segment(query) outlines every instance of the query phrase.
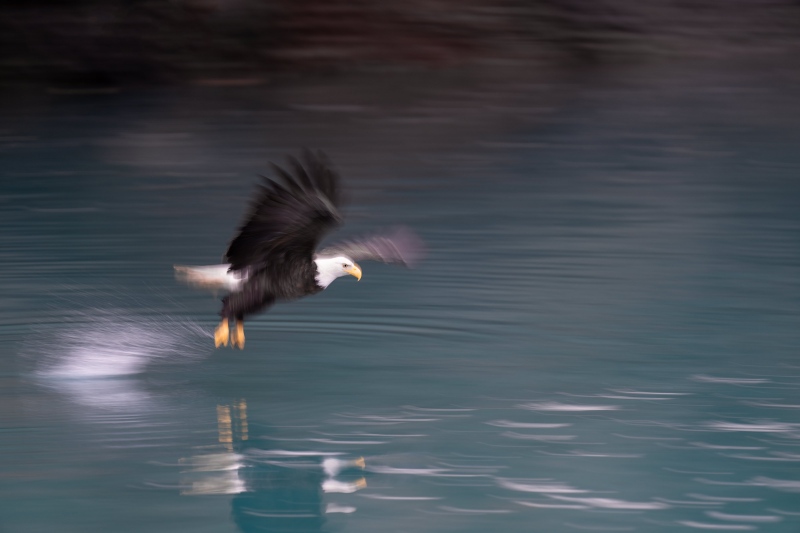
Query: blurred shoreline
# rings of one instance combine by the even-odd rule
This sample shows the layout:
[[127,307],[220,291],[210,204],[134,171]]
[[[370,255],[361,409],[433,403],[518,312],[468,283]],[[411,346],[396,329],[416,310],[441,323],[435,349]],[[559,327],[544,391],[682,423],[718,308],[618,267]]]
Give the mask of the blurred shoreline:
[[289,2],[244,0],[108,1],[82,0],[66,5],[54,2],[9,2],[0,9],[0,90],[43,85],[54,94],[107,93],[134,87],[183,84],[225,87],[260,86],[306,77],[377,76],[410,73],[423,77],[438,71],[458,72],[503,69],[546,82],[577,72],[679,62],[733,63],[739,68],[767,63],[795,64],[800,50],[800,4],[789,0],[728,2],[723,0],[705,0],[684,4],[662,1],[640,3],[617,0],[582,2],[575,0],[538,0],[530,2],[479,0],[422,0],[402,4],[307,0]]

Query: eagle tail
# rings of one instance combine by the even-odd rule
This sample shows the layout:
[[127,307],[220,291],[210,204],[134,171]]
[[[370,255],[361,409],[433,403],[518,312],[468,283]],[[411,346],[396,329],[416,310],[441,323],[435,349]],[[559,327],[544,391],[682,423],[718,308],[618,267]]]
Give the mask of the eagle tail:
[[193,287],[211,290],[218,290],[223,289],[231,291],[236,291],[240,289],[242,284],[246,278],[236,271],[229,271],[230,264],[221,264],[219,265],[193,266],[174,265],[175,273],[177,279],[188,284]]

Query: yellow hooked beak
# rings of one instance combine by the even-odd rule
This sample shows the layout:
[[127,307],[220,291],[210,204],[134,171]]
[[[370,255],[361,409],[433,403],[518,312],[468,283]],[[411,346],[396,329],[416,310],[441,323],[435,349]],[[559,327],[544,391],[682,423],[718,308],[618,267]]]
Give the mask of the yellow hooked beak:
[[356,264],[354,263],[352,267],[344,271],[347,272],[347,273],[355,277],[356,277],[356,279],[360,281],[362,274],[361,268]]

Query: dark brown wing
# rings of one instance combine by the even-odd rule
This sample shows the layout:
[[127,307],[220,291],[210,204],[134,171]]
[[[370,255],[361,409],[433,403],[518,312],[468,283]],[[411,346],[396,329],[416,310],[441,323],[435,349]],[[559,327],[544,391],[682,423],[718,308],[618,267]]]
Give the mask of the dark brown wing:
[[224,259],[231,264],[231,270],[243,270],[273,262],[301,259],[311,261],[316,247],[325,233],[340,223],[338,186],[339,176],[332,168],[326,156],[320,151],[315,153],[305,150],[302,157],[302,163],[293,157],[288,157],[289,171],[273,164],[273,169],[279,180],[264,177],[244,222],[240,227],[237,236],[231,241]]
[[411,267],[424,256],[425,248],[423,241],[413,232],[409,229],[404,227],[398,227],[384,234],[376,234],[362,238],[350,240],[327,247],[318,253],[319,256],[327,256],[344,255],[356,261],[371,260],[380,261],[386,263],[396,263]]

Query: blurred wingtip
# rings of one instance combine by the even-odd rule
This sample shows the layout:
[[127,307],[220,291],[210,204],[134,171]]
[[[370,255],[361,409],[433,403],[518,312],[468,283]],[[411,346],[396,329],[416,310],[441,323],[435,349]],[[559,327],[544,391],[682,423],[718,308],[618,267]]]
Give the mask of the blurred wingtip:
[[400,253],[402,257],[403,264],[409,268],[414,268],[424,259],[427,254],[427,247],[423,239],[409,227],[402,225],[393,227],[391,234],[391,240]]

